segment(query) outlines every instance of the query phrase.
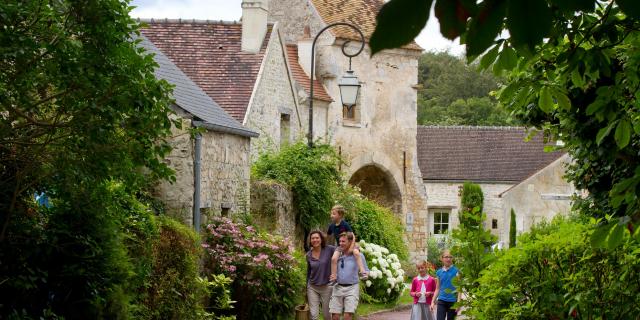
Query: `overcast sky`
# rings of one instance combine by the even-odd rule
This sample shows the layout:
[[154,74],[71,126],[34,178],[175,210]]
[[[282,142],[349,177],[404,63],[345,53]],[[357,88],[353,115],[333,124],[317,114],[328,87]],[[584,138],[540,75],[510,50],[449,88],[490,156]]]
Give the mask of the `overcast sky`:
[[[138,7],[131,12],[132,17],[147,18],[173,18],[234,21],[240,19],[241,15],[241,0],[133,0],[130,5]],[[463,47],[459,45],[459,41],[452,42],[442,37],[439,32],[439,26],[437,20],[432,13],[431,17],[427,25],[416,39],[416,42],[422,47],[429,51],[448,51],[453,54],[460,55],[463,51]]]

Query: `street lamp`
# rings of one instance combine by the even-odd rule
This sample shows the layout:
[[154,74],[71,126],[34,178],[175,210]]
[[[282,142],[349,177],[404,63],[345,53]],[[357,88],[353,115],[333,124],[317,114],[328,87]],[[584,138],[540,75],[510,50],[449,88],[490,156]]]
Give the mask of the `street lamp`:
[[360,54],[364,48],[365,40],[363,33],[358,28],[351,24],[343,22],[339,22],[328,25],[320,30],[313,40],[311,52],[310,90],[309,107],[309,121],[308,144],[309,148],[313,148],[313,106],[314,88],[313,84],[315,64],[315,45],[320,35],[327,29],[337,26],[346,26],[351,28],[357,32],[361,39],[361,45],[358,51],[353,54],[346,53],[346,46],[350,43],[350,39],[344,42],[341,49],[343,54],[344,55],[349,58],[349,68],[338,82],[342,104],[348,108],[352,108],[356,103],[360,86],[358,79],[351,68],[351,58]]

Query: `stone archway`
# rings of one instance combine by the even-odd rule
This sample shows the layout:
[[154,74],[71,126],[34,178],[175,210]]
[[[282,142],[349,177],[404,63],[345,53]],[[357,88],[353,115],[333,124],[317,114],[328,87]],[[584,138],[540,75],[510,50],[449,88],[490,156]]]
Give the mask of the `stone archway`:
[[388,171],[374,164],[368,164],[354,172],[349,180],[349,184],[359,187],[362,194],[368,198],[375,201],[379,204],[390,209],[395,213],[399,215],[402,213],[402,195],[394,179]]

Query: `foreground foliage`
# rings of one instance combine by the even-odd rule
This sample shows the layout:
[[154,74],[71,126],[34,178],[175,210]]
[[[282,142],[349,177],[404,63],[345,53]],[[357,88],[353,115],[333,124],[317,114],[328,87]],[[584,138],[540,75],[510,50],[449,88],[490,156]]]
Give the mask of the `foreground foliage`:
[[637,294],[640,289],[640,245],[634,241],[630,241],[614,250],[605,250],[592,247],[588,242],[593,229],[593,222],[588,223],[566,219],[556,219],[553,223],[535,227],[530,232],[519,237],[517,247],[502,252],[497,260],[480,276],[477,294],[483,298],[474,300],[468,314],[477,319],[633,319],[640,313],[640,299]]

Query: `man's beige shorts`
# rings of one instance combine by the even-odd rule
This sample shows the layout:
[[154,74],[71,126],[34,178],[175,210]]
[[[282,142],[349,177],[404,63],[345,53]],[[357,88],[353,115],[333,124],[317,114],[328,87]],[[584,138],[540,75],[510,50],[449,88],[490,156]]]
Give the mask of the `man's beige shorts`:
[[334,287],[329,305],[330,309],[330,313],[334,314],[351,313],[355,313],[358,305],[359,299],[359,284],[355,284],[347,287],[336,284]]

